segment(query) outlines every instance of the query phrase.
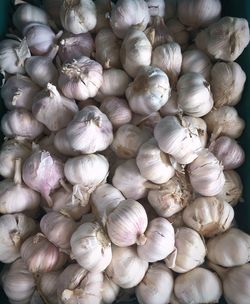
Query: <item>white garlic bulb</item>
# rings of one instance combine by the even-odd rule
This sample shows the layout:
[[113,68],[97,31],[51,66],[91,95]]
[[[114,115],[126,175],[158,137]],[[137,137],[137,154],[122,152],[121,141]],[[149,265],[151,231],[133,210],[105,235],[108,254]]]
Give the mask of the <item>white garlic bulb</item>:
[[125,99],[111,96],[110,97],[106,97],[102,102],[100,108],[100,110],[104,113],[105,113],[115,129],[120,127],[130,122],[132,118],[132,114],[131,110],[128,105],[126,100]]
[[196,267],[203,264],[205,258],[206,252],[206,248],[203,240],[199,234],[195,230],[185,227],[177,228],[175,236],[175,245],[176,249],[164,260],[169,268],[178,273],[183,273],[187,272]]
[[66,129],[66,135],[70,145],[74,151],[78,151],[84,154],[88,154],[93,153],[104,150],[110,145],[113,140],[112,124],[111,123],[105,114],[100,111],[97,107],[93,106],[87,106],[77,113],[73,119],[68,125]]
[[223,135],[228,136],[235,139],[241,136],[242,133],[245,127],[245,123],[243,119],[239,117],[237,110],[233,107],[227,106],[223,106],[217,109],[215,108],[207,114],[204,118],[205,121],[207,125],[208,130],[211,134],[211,141],[216,139],[218,136]]
[[221,4],[220,0],[201,0],[197,1],[193,0],[189,1],[190,0],[179,0],[177,6],[177,14],[180,21],[191,29],[193,30],[198,28],[207,26],[212,23],[216,22],[220,18],[221,8]]
[[150,133],[146,130],[145,129],[141,129],[131,124],[125,124],[118,128],[118,129],[115,134],[114,139],[111,146],[112,149],[119,158],[128,159],[132,158],[136,156],[142,144],[146,142],[150,137]]
[[191,162],[196,158],[201,147],[201,143],[198,132],[194,128],[190,128],[189,124],[186,120],[185,116],[181,118],[178,118],[174,116],[166,116],[154,127],[154,136],[160,149],[164,152],[174,157],[178,163],[183,164],[187,164]]
[[76,156],[80,154],[80,152],[76,151],[72,148],[68,139],[67,132],[66,128],[59,130],[54,136],[53,140],[53,144],[56,150],[62,154],[64,155],[71,156]]
[[177,100],[178,104],[185,114],[196,117],[201,117],[209,113],[213,106],[213,100],[209,84],[201,74],[192,72],[189,72],[180,77],[177,83]]
[[130,246],[136,243],[141,245],[145,244],[146,240],[144,233],[148,224],[148,220],[146,212],[143,206],[138,202],[132,199],[128,199],[120,202],[116,208],[109,213],[106,224],[109,237],[113,244],[121,247],[125,247]]
[[180,275],[176,278],[174,288],[174,292],[177,298],[180,303],[187,304],[194,303],[192,304],[207,303],[219,303],[219,300],[222,295],[222,285],[220,280],[218,276],[213,272],[209,270],[204,268],[199,267],[194,269],[187,273]]
[[160,150],[154,138],[153,138],[141,145],[137,154],[136,159],[136,163],[140,171],[141,175],[150,181],[157,184],[161,184],[166,183],[169,179],[173,177],[175,173],[175,171],[171,164],[168,156]]
[[168,182],[162,185],[160,189],[149,190],[147,198],[150,204],[154,209],[159,216],[165,217],[169,217],[175,214],[185,208],[187,204],[191,201],[193,192],[192,188],[184,174],[177,174],[168,181]]
[[189,205],[184,209],[183,214],[183,219],[186,225],[196,230],[202,235],[206,237],[211,237],[215,235],[223,232],[229,229],[234,217],[234,210],[231,205],[226,202],[220,200],[215,197],[198,197]]
[[149,66],[140,68],[133,82],[129,84],[128,88],[126,90],[126,97],[131,108],[133,112],[143,115],[148,115],[152,113],[159,110],[168,100],[170,95],[170,86],[168,76],[161,69],[151,66]]
[[115,5],[112,9],[110,19],[110,24],[115,35],[120,38],[124,38],[129,29],[134,26],[143,32],[145,30],[150,19],[148,7],[144,0],[118,0]]
[[104,270],[110,263],[112,258],[111,243],[108,237],[102,228],[100,224],[96,222],[91,223],[87,222],[79,226],[76,230],[72,235],[70,242],[72,253],[72,257],[75,258],[79,265],[80,265],[85,269],[92,272],[100,272]]
[[[122,65],[124,69],[128,75],[134,78],[136,75],[140,67],[150,65],[151,60],[152,46],[146,35],[141,31],[134,28],[130,29],[122,43],[120,51],[120,57]],[[135,2],[134,0],[130,1],[131,2]],[[142,0],[138,0],[141,1],[145,2]]]
[[67,126],[72,119],[74,115],[78,112],[78,108],[74,100],[69,99],[60,94],[55,86],[49,83],[48,82],[47,88],[42,91],[38,93],[33,101],[32,112],[34,116],[37,120],[41,122],[51,131],[57,131]]
[[220,59],[226,61],[235,61],[240,55],[248,44],[250,39],[248,23],[246,19],[242,18],[230,17],[222,17],[219,21],[212,24],[205,29],[198,33],[195,39],[195,43],[197,47],[207,53],[215,59]]
[[70,32],[74,34],[86,33],[95,28],[97,20],[96,12],[96,8],[94,2],[90,0],[86,0],[74,1],[64,0],[61,6],[60,13],[60,18],[63,28]]
[[174,249],[175,241],[175,235],[173,227],[170,222],[166,219],[159,217],[150,221],[147,229],[145,232],[145,236],[146,240],[144,244],[138,245],[137,250],[138,256],[143,259],[151,263],[165,259]]
[[[182,50],[186,48],[188,45],[190,37],[190,35],[187,29],[178,19],[174,16],[167,20],[166,25],[170,34],[173,38],[175,42],[179,44],[181,46]],[[177,0],[173,0],[176,1],[177,3]],[[168,1],[170,0],[166,0]]]
[[176,91],[173,91],[172,89],[171,94],[167,102],[164,106],[161,107],[160,112],[160,113],[162,116],[163,117],[170,115],[176,115],[181,113],[182,112],[177,103],[177,95]]
[[120,55],[121,40],[118,39],[110,28],[102,28],[97,34],[95,38],[95,43],[96,51],[95,58],[105,69],[112,68],[121,68]]
[[174,281],[172,272],[162,263],[155,263],[150,265],[143,279],[136,288],[135,291],[137,299],[140,304],[162,304],[169,303],[172,291],[173,291]]
[[208,240],[207,245],[207,256],[209,260],[213,263],[226,267],[232,267],[242,265],[248,263],[250,259],[249,251],[250,245],[250,236],[244,232],[236,228],[231,228],[225,232]]
[[85,56],[83,56],[77,60],[73,59],[71,62],[63,64],[59,74],[58,85],[61,90],[65,96],[71,99],[85,100],[96,95],[103,82],[103,78],[102,74],[103,70],[101,65],[97,62]]
[[116,299],[119,293],[120,289],[120,287],[111,280],[108,276],[104,274],[104,277],[102,289],[102,298],[103,304],[112,304]]
[[21,109],[15,109],[11,111],[9,111],[2,117],[1,124],[1,128],[4,135],[9,138],[16,137],[21,137],[26,138],[30,140],[34,139],[43,133],[44,129],[44,126],[34,118],[34,117],[30,112],[23,108],[19,108]]
[[159,68],[165,72],[168,76],[172,85],[175,85],[176,83],[181,70],[182,62],[182,58],[181,49],[179,44],[175,42],[171,42],[169,43],[163,44],[154,48],[153,52],[152,53],[152,58],[151,65]]
[[136,251],[136,248],[132,246],[124,247],[112,246],[112,258],[111,262],[105,271],[108,277],[116,284],[122,288],[130,288],[135,286],[139,284],[142,280],[148,268],[148,262],[139,258]]
[[34,220],[26,215],[21,213],[15,214],[8,214],[0,216],[0,261],[3,263],[11,263],[15,261],[20,255],[20,247],[23,241],[27,238],[37,230],[37,226]]
[[223,187],[225,182],[225,178],[223,172],[223,167],[220,163],[218,159],[209,151],[206,149],[202,149],[199,153],[197,158],[193,162],[189,164],[187,170],[190,180],[190,182],[195,191],[202,195],[207,196],[212,196],[217,195],[221,191]]
[[[211,79],[210,78],[210,72],[212,68],[212,63],[208,55],[202,51],[198,49],[193,49],[195,50],[188,50],[183,53],[181,70],[183,75],[184,74],[191,72],[199,73],[207,80]],[[215,97],[214,94],[213,97],[216,105]],[[211,87],[211,91],[213,92],[212,85]]]
[[217,62],[213,67],[211,71],[211,90],[213,94],[214,103],[216,107],[225,106],[223,105],[234,106],[240,101],[244,87],[246,79],[246,75],[238,63],[234,62]]

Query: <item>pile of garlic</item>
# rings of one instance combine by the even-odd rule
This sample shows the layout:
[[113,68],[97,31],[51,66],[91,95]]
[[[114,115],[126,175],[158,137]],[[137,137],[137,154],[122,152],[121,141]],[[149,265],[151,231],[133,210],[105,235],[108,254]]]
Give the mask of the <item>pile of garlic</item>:
[[232,17],[221,17],[221,0],[119,0],[114,3],[109,0],[44,0],[42,9],[22,1],[17,1],[10,35],[0,42],[0,68],[5,80],[0,93],[7,111],[1,121],[1,129],[5,137],[0,153],[0,214],[0,261],[5,264],[1,277],[2,288],[11,303],[32,304],[111,304],[137,300],[139,304],[186,304],[217,303],[222,296],[231,304],[250,304],[250,235],[238,229],[234,216],[234,208],[242,198],[242,183],[236,169],[244,163],[245,154],[237,140],[244,130],[245,124],[234,107],[241,99],[247,75],[235,61],[250,41],[247,19]]

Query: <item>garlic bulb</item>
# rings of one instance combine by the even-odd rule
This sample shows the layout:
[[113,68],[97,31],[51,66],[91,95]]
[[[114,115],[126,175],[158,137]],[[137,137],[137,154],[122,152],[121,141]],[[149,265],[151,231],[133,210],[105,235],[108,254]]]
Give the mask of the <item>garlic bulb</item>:
[[236,171],[232,170],[226,170],[228,171],[224,171],[225,181],[225,183],[222,189],[222,190],[216,197],[220,200],[226,201],[228,203],[232,206],[234,206],[240,201],[242,196],[243,188],[242,182],[240,176]]
[[102,66],[97,62],[83,55],[81,58],[72,61],[63,65],[61,69],[58,81],[58,85],[61,90],[65,96],[71,99],[84,100],[88,99],[90,97],[94,97],[97,93],[102,84],[103,79],[102,74]]
[[137,154],[141,145],[147,141],[150,137],[150,135],[148,131],[144,129],[141,129],[131,124],[125,124],[118,128],[118,129],[115,134],[114,139],[112,143],[111,148],[119,158],[129,159],[135,157],[136,157]]
[[46,56],[32,56],[25,61],[25,68],[27,73],[34,82],[38,85],[42,87],[46,87],[48,83],[56,83],[57,81],[58,76],[58,72],[50,57]]
[[163,44],[158,46],[153,50],[152,54],[152,58],[151,65],[159,68],[165,72],[168,76],[172,85],[175,85],[176,83],[181,70],[182,62],[182,58],[181,49],[179,44],[175,42],[171,42],[169,43]]
[[66,129],[66,135],[68,139],[70,145],[74,151],[78,151],[84,154],[88,154],[93,153],[104,150],[110,145],[113,140],[112,124],[111,123],[105,114],[100,111],[97,107],[93,106],[87,106],[77,113],[72,121],[68,125]]
[[212,24],[205,29],[198,33],[195,39],[195,43],[198,48],[204,51],[208,54],[215,59],[220,59],[226,61],[235,61],[240,55],[248,44],[250,39],[248,23],[246,19],[242,18],[230,17],[222,17],[219,21]]
[[70,247],[70,239],[73,233],[76,229],[77,225],[71,217],[63,213],[55,212],[50,212],[45,215],[42,218],[40,222],[40,226],[42,233],[46,236],[49,241],[58,247],[64,249],[69,249]]
[[1,90],[1,96],[7,109],[12,110],[16,108],[24,108],[31,111],[34,96],[40,91],[40,89],[29,77],[18,74],[10,77],[2,87]]
[[242,231],[236,228],[231,228],[225,232],[213,238],[208,240],[207,245],[207,256],[209,260],[213,263],[226,267],[232,267],[242,265],[248,263],[250,259],[249,251],[250,245],[250,236]]
[[135,159],[130,159],[117,166],[112,181],[113,186],[120,190],[124,196],[128,199],[138,199],[146,197],[148,189],[159,189],[160,186],[153,184],[147,180],[141,175],[136,163]]
[[146,240],[144,233],[146,229],[148,222],[147,215],[145,210],[143,206],[138,202],[132,199],[128,199],[120,202],[116,208],[109,213],[106,224],[109,237],[112,243],[120,247],[125,247],[130,246],[136,243],[141,245],[145,244]]
[[231,205],[226,202],[220,200],[215,197],[197,197],[191,204],[187,206],[183,212],[183,219],[186,225],[196,230],[202,235],[206,237],[211,237],[215,235],[223,232],[227,230],[230,226],[234,217],[234,210]]
[[120,98],[116,97],[106,97],[102,102],[100,108],[101,111],[105,114],[106,114],[113,126],[113,128],[118,128],[122,126],[123,125],[127,124],[131,121],[132,115],[131,109],[129,107],[125,99]]
[[212,23],[216,22],[220,18],[221,8],[221,4],[220,0],[198,0],[200,1],[179,0],[177,6],[177,14],[180,21],[185,25],[189,27],[189,29],[193,30],[201,27],[205,27]]
[[61,268],[66,263],[67,257],[66,255],[60,252],[58,248],[48,241],[43,234],[39,233],[34,236],[32,236],[25,240],[21,247],[21,256],[23,260],[26,264],[30,272],[49,272],[53,270],[57,270]]
[[[203,51],[196,49],[192,50],[188,50],[183,53],[181,71],[182,69],[182,74],[185,74],[191,72],[198,73],[202,75],[206,80],[210,80],[210,72],[212,68],[212,63],[209,57]],[[213,96],[215,104],[216,104],[216,99],[214,95]],[[212,88],[212,84],[211,87],[211,91],[214,93]]]
[[5,178],[14,178],[16,158],[17,159],[25,160],[31,153],[31,147],[30,143],[22,140],[11,139],[3,142],[0,152],[0,175]]
[[43,296],[52,304],[57,304],[57,287],[59,275],[61,274],[61,271],[52,271],[48,273],[42,273],[38,281],[38,288]]
[[223,172],[223,168],[218,160],[211,152],[206,149],[202,149],[199,153],[197,158],[193,162],[189,164],[187,170],[190,180],[190,182],[195,191],[202,195],[207,196],[212,196],[217,195],[221,191],[223,187],[225,182],[225,178]]
[[58,54],[62,62],[70,62],[74,60],[72,59],[78,59],[84,55],[85,56],[90,57],[94,49],[94,41],[90,33],[88,33],[88,32],[75,35],[71,33],[66,32],[61,38],[59,43],[59,47]]
[[157,16],[164,17],[165,11],[165,1],[163,0],[145,0],[145,1],[147,4],[149,11],[150,16]]
[[175,172],[174,168],[172,167],[168,156],[159,149],[155,139],[153,138],[141,145],[136,158],[136,163],[140,171],[141,175],[150,181],[157,184],[162,184],[168,182],[168,180],[174,176]]
[[108,277],[116,284],[122,288],[130,288],[135,286],[139,284],[142,280],[148,268],[148,262],[139,258],[136,251],[136,247],[124,247],[112,246],[112,258],[111,262],[105,271]]
[[107,183],[103,184],[100,184],[91,195],[91,201],[92,213],[94,213],[101,222],[105,225],[106,223],[107,217],[111,211],[116,208],[121,201],[125,200],[125,198],[120,191],[111,185]]
[[31,218],[21,213],[15,214],[8,214],[0,216],[0,261],[3,263],[13,263],[16,259],[20,257],[20,247],[23,241],[36,231],[37,227],[35,221]]
[[1,128],[4,135],[9,138],[16,137],[22,137],[27,139],[32,140],[41,135],[44,130],[44,126],[34,118],[32,114],[24,108],[19,108],[21,109],[15,109],[6,113],[2,118],[1,123]]
[[28,270],[25,264],[21,258],[12,263],[9,268],[4,271],[1,279],[3,287],[4,292],[8,297],[11,303],[29,303],[29,299],[30,300],[35,289],[35,280],[32,274]]
[[46,200],[49,206],[52,206],[52,202],[50,197],[50,193],[54,190],[60,187],[60,180],[64,178],[63,169],[63,163],[58,159],[52,156],[49,152],[45,151],[36,151],[28,157],[25,161],[23,165],[22,172],[22,176],[24,181],[26,185],[32,189],[41,193],[41,194]]
[[244,87],[246,79],[246,75],[238,63],[234,62],[227,62],[229,63],[221,62],[217,62],[213,67],[211,71],[211,90],[213,94],[214,102],[216,107],[225,106],[223,105],[234,106],[240,101]]
[[155,263],[150,265],[143,279],[136,288],[135,291],[137,299],[140,304],[162,304],[169,303],[172,291],[173,291],[174,281],[172,272],[165,265],[161,263]]
[[97,20],[96,12],[96,8],[94,2],[90,0],[84,0],[74,1],[64,0],[61,6],[60,15],[61,23],[64,29],[74,34],[79,34],[88,32],[95,28]]
[[94,30],[95,33],[99,32],[101,29],[108,28],[110,27],[110,23],[109,16],[110,16],[113,5],[114,5],[112,1],[108,0],[95,0],[96,11],[97,17],[97,22],[95,27]]
[[41,122],[51,131],[57,131],[67,126],[72,119],[74,114],[78,112],[78,108],[74,100],[69,99],[60,94],[55,86],[49,83],[48,83],[46,88],[36,95],[32,108],[32,112],[34,116],[37,120]]
[[126,90],[126,96],[130,106],[133,112],[143,115],[148,115],[153,112],[157,111],[167,102],[170,95],[170,88],[168,76],[160,69],[150,66],[142,67],[138,72],[133,82],[129,84],[128,88]]
[[103,304],[112,304],[116,299],[119,293],[120,289],[120,287],[116,284],[110,279],[109,279],[107,275],[104,274],[104,277],[102,289],[102,300]]
[[183,164],[187,164],[193,161],[197,157],[199,149],[202,147],[198,132],[192,127],[190,128],[189,124],[185,117],[179,118],[172,116],[167,116],[162,118],[160,122],[155,126],[154,132],[154,136],[160,149],[164,152],[174,157],[178,163]]
[[222,295],[222,285],[220,280],[218,276],[213,272],[209,270],[204,268],[199,267],[194,269],[187,273],[179,275],[175,280],[174,291],[175,294],[180,303],[187,304],[191,303],[195,304],[204,303],[219,303],[219,300]]
[[185,175],[180,174],[176,174],[175,176],[171,178],[168,182],[162,185],[160,189],[153,190],[149,190],[148,195],[148,200],[151,205],[159,216],[165,217],[169,217],[175,214],[185,208],[189,203],[191,201],[193,192],[191,186],[188,181]]
[[145,233],[146,242],[142,245],[138,245],[137,250],[138,256],[143,259],[151,263],[165,259],[175,248],[175,235],[173,227],[169,221],[163,218],[159,217],[150,221],[147,229]]
[[96,51],[95,58],[105,69],[112,68],[121,68],[120,55],[121,40],[118,39],[110,28],[102,28],[97,34],[95,38],[95,45]]
[[[174,16],[167,20],[166,25],[171,36],[173,37],[174,41],[180,45],[182,49],[185,49],[189,43],[190,35],[186,28],[177,18],[173,18]],[[176,2],[178,1],[176,0],[175,0]],[[170,0],[166,0],[168,1]]]
[[27,58],[31,56],[27,43],[26,39],[25,38],[21,41],[12,39],[6,39],[1,41],[0,44],[0,67],[1,71],[5,74],[5,72],[11,74],[23,74],[25,73],[24,64]]
[[115,5],[112,9],[110,19],[110,24],[115,35],[120,38],[124,38],[129,29],[133,26],[139,30],[143,31],[145,30],[150,19],[149,10],[147,5],[144,0],[118,0]]
[[70,144],[67,135],[67,131],[65,127],[64,129],[62,129],[55,134],[53,142],[54,146],[58,152],[59,152],[64,155],[71,156],[76,156],[80,154],[80,152],[74,151]]
[[173,91],[172,89],[171,94],[166,104],[160,108],[160,113],[162,116],[163,117],[171,115],[176,115],[181,113],[182,112],[179,108],[178,104],[177,103],[177,95],[176,91]]
[[[142,31],[131,28],[125,37],[122,43],[120,51],[120,57],[122,65],[124,69],[128,75],[134,78],[136,75],[140,67],[150,65],[152,51],[152,47],[150,42],[146,36]],[[127,2],[136,3],[137,1],[144,2],[143,0],[136,0],[138,1],[131,0],[127,0],[122,2],[124,3]]]
[[208,130],[211,134],[211,141],[215,140],[218,136],[223,135],[228,136],[235,139],[236,138],[240,137],[245,127],[245,123],[244,120],[239,117],[238,114],[237,110],[233,107],[227,106],[223,106],[217,109],[215,108],[207,114],[204,118],[205,121],[207,125]]
[[210,144],[209,149],[216,157],[222,164],[225,170],[229,170],[238,168],[239,167],[243,164],[245,158],[245,154],[243,149],[242,148],[237,142],[237,141],[227,136],[221,136],[214,141]]
[[169,268],[178,273],[183,273],[187,272],[200,265],[203,264],[205,258],[206,252],[206,248],[202,238],[200,236],[195,230],[185,227],[177,228],[175,236],[175,245],[176,249],[164,260]]
[[189,72],[180,77],[177,83],[177,100],[178,104],[185,114],[196,117],[201,117],[209,113],[213,106],[213,100],[209,84],[201,74],[192,72]]
[[104,270],[110,263],[112,258],[111,243],[108,237],[104,231],[99,223],[95,222],[91,223],[86,222],[78,227],[72,236],[70,242],[72,253],[72,255],[81,266],[85,269],[92,272],[100,272]]
[[196,133],[196,132],[198,133],[202,148],[205,148],[207,145],[208,136],[207,131],[207,126],[205,121],[201,118],[189,116],[185,116],[185,120],[188,128]]

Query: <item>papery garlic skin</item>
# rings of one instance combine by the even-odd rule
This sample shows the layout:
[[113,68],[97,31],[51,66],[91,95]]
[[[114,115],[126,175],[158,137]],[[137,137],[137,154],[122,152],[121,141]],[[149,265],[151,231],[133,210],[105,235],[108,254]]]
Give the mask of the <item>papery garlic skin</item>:
[[194,229],[198,232],[205,237],[212,237],[225,231],[229,228],[233,220],[234,216],[234,210],[232,206],[226,202],[220,200],[215,197],[198,197],[188,206],[187,206],[183,212],[183,220],[187,226]]
[[0,216],[0,261],[3,263],[13,263],[16,259],[20,257],[20,247],[23,241],[36,231],[37,227],[35,221],[31,218],[21,213],[15,214],[8,214]]
[[250,236],[246,233],[236,228],[231,228],[225,232],[208,240],[207,245],[207,256],[209,260],[213,263],[220,265],[224,267],[232,267],[242,265],[248,263],[250,259],[249,251],[250,245]]
[[205,258],[206,252],[206,248],[202,238],[200,236],[195,230],[189,228],[183,227],[179,227],[181,228],[177,228],[175,236],[175,245],[176,249],[164,260],[169,268],[178,273],[183,273],[187,272],[196,267],[203,264]]
[[96,95],[98,91],[102,84],[103,79],[102,74],[103,69],[101,65],[97,62],[83,55],[81,58],[72,61],[63,65],[60,72],[58,81],[58,85],[61,90],[65,96],[71,99],[85,100]]
[[198,0],[200,1],[179,0],[177,6],[177,14],[180,21],[191,29],[196,29],[200,27],[204,27],[216,21],[220,18],[221,8],[221,4],[219,0]]
[[195,133],[197,132],[198,133],[202,148],[206,148],[208,139],[207,128],[206,122],[201,118],[189,116],[185,116],[185,121],[188,128]]
[[129,84],[128,88],[126,90],[126,97],[131,108],[133,112],[143,115],[148,115],[154,112],[159,110],[167,101],[170,95],[170,86],[168,77],[161,69],[150,66],[140,68],[133,82]]
[[185,274],[180,275],[176,278],[174,288],[174,292],[176,296],[180,303],[187,304],[192,303],[196,304],[201,303],[218,303],[220,298],[222,295],[222,285],[220,280],[218,276],[213,272],[209,270],[204,268],[198,267]]
[[166,25],[168,29],[171,36],[173,37],[174,41],[180,45],[182,49],[185,49],[188,45],[190,37],[190,35],[186,28],[178,19],[173,16],[168,21],[167,19]]
[[128,247],[124,247],[112,246],[112,258],[111,262],[105,271],[108,277],[116,284],[122,288],[129,288],[134,287],[139,284],[142,280],[148,268],[148,262],[145,261],[139,258],[136,251],[136,248],[132,246]]
[[196,117],[201,117],[209,113],[213,106],[213,100],[211,92],[209,83],[205,80],[201,74],[192,72],[189,72],[180,77],[177,83],[177,93],[178,97],[177,100],[178,104],[185,114]]
[[211,70],[211,90],[213,94],[214,102],[215,106],[218,107],[226,105],[230,106],[234,106],[240,101],[244,87],[246,79],[246,75],[238,63],[234,62],[217,62]]
[[[143,32],[139,30],[131,28],[127,34],[124,39],[121,46],[120,55],[121,62],[124,69],[128,75],[134,78],[136,75],[140,67],[150,65],[151,60],[152,48],[151,43]],[[135,0],[130,0],[131,2]],[[142,1],[144,0],[139,0]]]
[[140,304],[162,304],[169,303],[171,295],[174,285],[174,281],[172,272],[167,267],[167,266],[162,263],[155,263],[150,265],[143,279],[136,288],[135,292],[137,299]]
[[195,39],[195,43],[197,47],[207,53],[215,59],[220,59],[226,61],[235,61],[240,55],[248,44],[250,39],[248,23],[246,19],[242,18],[230,17],[222,17],[219,21],[212,24],[205,29],[198,33]]
[[132,199],[128,199],[120,202],[114,210],[109,213],[106,224],[109,237],[112,243],[120,247],[125,247],[130,246],[136,243],[139,244],[144,244],[146,240],[144,235],[148,222],[147,215],[145,210],[143,206],[138,202]]
[[116,299],[119,293],[120,289],[121,288],[110,279],[109,280],[108,276],[104,275],[103,285],[102,290],[102,300],[104,304],[112,304]]
[[30,140],[34,139],[43,133],[44,129],[44,126],[34,118],[34,116],[28,111],[25,109],[21,108],[19,109],[15,109],[6,113],[2,118],[1,123],[1,128],[4,135],[9,138],[18,137],[16,136],[26,138]]
[[158,184],[162,184],[167,182],[171,178],[174,176],[175,172],[174,168],[172,167],[168,156],[161,151],[158,146],[155,139],[153,138],[146,142],[140,147],[136,157],[136,163],[143,177],[154,183]]
[[96,22],[97,22],[96,17],[96,8],[94,2],[90,0],[86,0],[74,1],[64,0],[61,6],[60,13],[60,17],[63,28],[74,34],[86,33],[95,28]]
[[146,28],[150,18],[148,7],[144,0],[118,0],[115,5],[112,9],[110,19],[110,24],[115,35],[120,38],[124,38],[129,29],[134,26],[140,30],[144,31]]
[[114,139],[111,145],[111,148],[119,158],[128,159],[132,158],[136,156],[142,144],[146,142],[150,137],[149,131],[141,129],[131,124],[125,124],[118,128],[118,129],[115,134]]
[[151,263],[165,259],[174,249],[175,241],[175,235],[173,227],[170,222],[166,219],[159,217],[150,221],[146,231],[145,230],[146,244],[138,245],[137,250],[138,256],[143,259]]

